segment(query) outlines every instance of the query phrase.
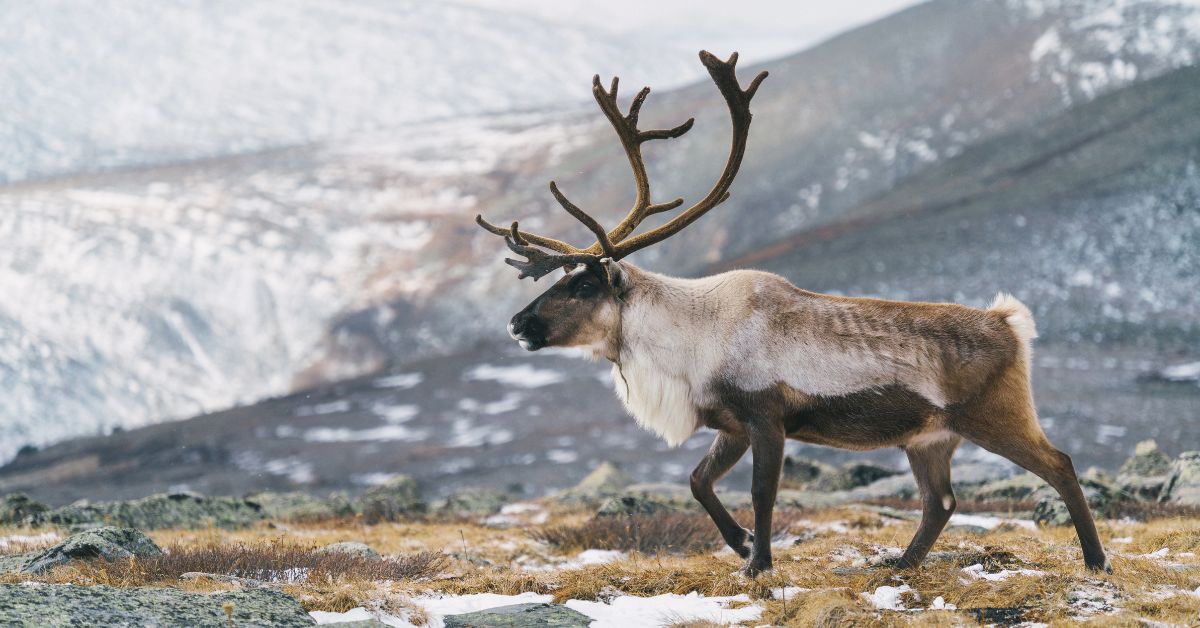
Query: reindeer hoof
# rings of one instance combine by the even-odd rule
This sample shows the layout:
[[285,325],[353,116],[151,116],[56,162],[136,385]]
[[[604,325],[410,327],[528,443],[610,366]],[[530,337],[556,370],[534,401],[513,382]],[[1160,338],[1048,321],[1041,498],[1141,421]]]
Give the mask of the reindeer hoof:
[[1109,560],[1106,558],[1101,562],[1097,563],[1087,562],[1086,567],[1091,571],[1097,572],[1102,571],[1109,575],[1113,574],[1113,569]]
[[764,562],[749,558],[739,573],[747,578],[754,578],[763,573],[769,573],[773,570],[770,562]]

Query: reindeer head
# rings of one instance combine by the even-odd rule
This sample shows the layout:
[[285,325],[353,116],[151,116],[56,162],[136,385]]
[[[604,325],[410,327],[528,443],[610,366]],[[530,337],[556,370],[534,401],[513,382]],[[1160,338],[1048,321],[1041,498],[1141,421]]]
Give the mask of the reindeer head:
[[679,208],[684,199],[658,204],[651,203],[650,186],[640,146],[646,141],[680,137],[692,127],[694,118],[672,129],[639,130],[637,126],[640,109],[651,90],[646,86],[633,99],[627,114],[622,112],[617,103],[618,79],[614,77],[607,91],[596,75],[593,80],[593,94],[602,111],[613,126],[626,153],[635,179],[636,195],[633,207],[616,227],[608,231],[562,194],[553,180],[549,190],[561,207],[594,234],[597,242],[583,249],[558,240],[522,231],[514,221],[507,230],[476,216],[477,223],[489,232],[503,237],[509,249],[526,260],[506,259],[506,263],[519,270],[519,278],[530,277],[536,280],[560,268],[568,268],[568,274],[511,319],[508,332],[525,348],[532,351],[548,346],[589,347],[601,353],[619,327],[621,306],[628,288],[619,259],[672,236],[729,198],[729,189],[738,171],[744,153],[751,117],[748,105],[767,72],[760,72],[744,91],[735,76],[736,52],[725,62],[704,50],[698,55],[727,103],[733,128],[730,153],[723,172],[706,196],[657,228],[632,236],[645,217]]

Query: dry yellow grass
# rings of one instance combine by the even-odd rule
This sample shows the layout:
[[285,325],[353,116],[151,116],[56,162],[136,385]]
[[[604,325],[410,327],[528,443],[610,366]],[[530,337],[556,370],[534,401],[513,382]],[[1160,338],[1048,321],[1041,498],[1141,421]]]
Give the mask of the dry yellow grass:
[[[1141,619],[1185,625],[1200,624],[1200,558],[1200,517],[1173,517],[1144,522],[1103,521],[1098,525],[1116,572],[1110,576],[1086,572],[1072,528],[1029,529],[1006,525],[981,534],[951,528],[939,541],[930,560],[919,569],[902,571],[879,564],[878,556],[901,549],[914,532],[916,522],[887,516],[865,506],[801,512],[790,520],[790,531],[807,539],[798,545],[776,548],[774,572],[750,581],[736,573],[741,561],[729,551],[650,554],[632,553],[624,560],[575,568],[536,570],[569,559],[583,547],[578,543],[566,543],[563,550],[537,540],[526,526],[495,530],[470,521],[427,521],[366,525],[356,520],[276,526],[263,524],[242,530],[164,530],[150,533],[161,546],[177,548],[230,547],[287,548],[312,547],[339,541],[363,541],[387,556],[404,556],[427,550],[446,556],[437,573],[393,580],[356,576],[313,578],[280,587],[312,610],[344,611],[360,605],[420,617],[420,609],[409,601],[411,596],[433,593],[550,593],[558,600],[602,598],[615,592],[645,596],[696,591],[706,595],[747,594],[765,609],[760,622],[788,626],[915,625],[969,625],[996,620],[988,609],[1016,609],[1021,619],[1059,625],[1135,625]],[[190,590],[222,590],[238,585],[205,579],[181,581],[165,572],[142,578],[134,565],[115,567],[95,562],[56,570],[36,580],[90,584],[178,586]],[[904,603],[911,609],[927,609],[938,596],[958,610],[895,611],[875,609],[863,595],[885,585],[912,588]],[[1031,569],[1044,575],[1015,575],[1000,581],[973,579],[961,569],[977,562],[989,571]],[[546,527],[582,528],[588,519],[586,511],[552,509]],[[0,536],[38,534],[44,530],[0,528]],[[802,587],[786,599],[773,599],[772,589]],[[1078,597],[1100,598],[1099,610],[1089,611]],[[0,579],[11,583],[31,578],[9,574]],[[1166,547],[1167,557],[1146,556]]]

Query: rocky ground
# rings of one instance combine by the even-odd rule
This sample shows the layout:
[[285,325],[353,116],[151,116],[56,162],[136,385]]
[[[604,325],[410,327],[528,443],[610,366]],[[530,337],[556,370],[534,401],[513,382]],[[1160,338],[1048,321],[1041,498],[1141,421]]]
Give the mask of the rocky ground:
[[[633,626],[991,624],[1195,625],[1200,612],[1200,452],[1186,453],[1172,460],[1148,441],[1114,474],[1091,470],[1082,479],[1114,568],[1112,576],[1087,572],[1061,502],[1034,476],[1020,475],[996,479],[969,465],[956,469],[959,509],[925,565],[913,571],[890,566],[913,532],[919,515],[908,473],[864,463],[837,467],[803,458],[789,458],[776,517],[774,572],[751,580],[736,573],[741,561],[722,545],[712,525],[681,485],[637,483],[612,464],[601,464],[576,487],[536,501],[524,501],[494,489],[462,489],[435,501],[426,500],[410,478],[397,477],[356,497],[269,493],[224,498],[182,493],[52,508],[15,493],[0,500],[0,624],[37,626],[94,625],[284,626],[335,623],[404,626]],[[728,491],[721,497],[748,524],[748,494]]]

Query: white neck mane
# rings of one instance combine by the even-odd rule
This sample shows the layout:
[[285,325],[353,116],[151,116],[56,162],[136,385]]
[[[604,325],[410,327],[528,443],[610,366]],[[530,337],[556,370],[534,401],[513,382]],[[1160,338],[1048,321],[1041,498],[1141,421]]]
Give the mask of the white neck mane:
[[681,280],[635,270],[634,286],[621,318],[620,356],[612,370],[616,394],[641,426],[657,434],[674,448],[686,440],[700,427],[696,407],[704,402],[706,385],[718,366],[720,358],[700,339],[712,337],[702,332],[708,324],[700,317],[707,309],[700,302],[713,278],[698,280]]

